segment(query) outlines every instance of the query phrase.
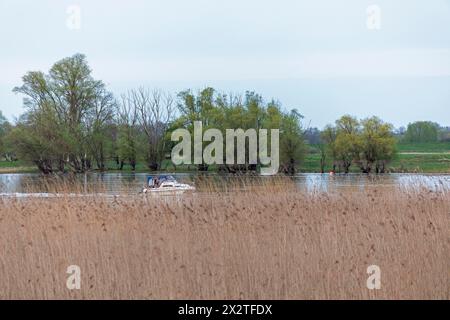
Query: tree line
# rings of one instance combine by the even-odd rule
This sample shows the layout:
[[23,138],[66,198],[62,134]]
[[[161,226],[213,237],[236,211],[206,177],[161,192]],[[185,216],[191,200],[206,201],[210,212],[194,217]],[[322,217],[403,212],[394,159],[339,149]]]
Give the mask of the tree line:
[[358,167],[361,172],[366,173],[374,172],[379,173],[386,172],[388,163],[393,159],[396,154],[396,145],[399,143],[429,143],[450,142],[450,127],[443,127],[436,123],[429,121],[418,121],[408,124],[407,128],[402,127],[398,129],[376,117],[359,120],[349,115],[345,115],[336,121],[334,125],[327,125],[323,131],[316,128],[309,128],[305,130],[304,137],[308,144],[317,148],[320,155],[320,171],[324,172],[327,161],[332,160],[332,171],[348,173],[352,165]]
[[[163,91],[144,88],[132,89],[116,98],[101,80],[95,79],[84,55],[76,54],[56,62],[47,73],[36,71],[25,73],[21,85],[12,90],[23,95],[25,111],[12,125],[0,114],[0,149],[4,159],[10,161],[18,159],[33,163],[42,173],[83,172],[91,170],[108,170],[113,163],[114,169],[122,169],[128,165],[134,171],[138,163],[145,163],[148,170],[165,170],[170,163],[170,152],[175,143],[170,140],[171,132],[178,128],[193,130],[194,121],[201,121],[203,129],[216,128],[225,133],[225,129],[280,129],[280,170],[285,173],[294,173],[307,152],[306,138],[311,137],[312,129],[305,129],[302,123],[303,116],[296,109],[285,111],[278,101],[272,100],[266,102],[259,94],[249,91],[242,95],[226,94],[209,87],[197,92],[185,90],[173,95]],[[393,126],[376,117],[359,120],[347,114],[321,131],[316,129],[317,142],[320,152],[320,165],[323,172],[326,160],[332,159],[334,171],[349,172],[351,165],[355,165],[363,172],[385,172],[387,163],[394,157],[396,140]],[[256,171],[259,165],[250,164],[236,165],[222,164],[213,169],[229,172]],[[419,132],[421,137],[430,137],[430,129],[418,129],[410,124],[404,136],[413,139]],[[206,163],[196,165],[198,170],[203,171],[211,169]]]
[[429,121],[417,121],[409,124],[408,125],[405,131],[404,127],[400,129],[398,134],[399,134],[400,141],[404,142],[413,143],[427,143],[442,142],[446,142],[450,141],[450,128],[441,127],[438,123],[433,122]]
[[[68,172],[81,173],[92,169],[107,170],[112,160],[116,169],[122,169],[128,164],[134,171],[138,162],[143,161],[149,170],[164,170],[174,143],[170,139],[170,133],[177,128],[191,129],[194,121],[202,121],[204,130],[213,127],[219,129],[280,128],[284,133],[280,139],[280,152],[282,171],[293,172],[304,154],[303,130],[301,126],[301,115],[295,110],[289,112],[283,111],[281,105],[275,101],[265,102],[260,95],[253,92],[246,92],[244,96],[221,93],[212,88],[206,88],[196,93],[186,89],[174,96],[160,90],[152,90],[145,88],[132,89],[119,97],[114,97],[102,81],[94,79],[84,55],[77,54],[56,62],[47,73],[36,71],[26,73],[22,79],[23,84],[12,90],[23,95],[25,111],[13,126],[3,118],[0,130],[2,154],[10,160],[17,159],[32,162],[44,174]],[[258,169],[250,165],[237,166],[223,165],[218,169],[232,172],[254,170]],[[200,163],[198,170],[208,170],[208,166]]]

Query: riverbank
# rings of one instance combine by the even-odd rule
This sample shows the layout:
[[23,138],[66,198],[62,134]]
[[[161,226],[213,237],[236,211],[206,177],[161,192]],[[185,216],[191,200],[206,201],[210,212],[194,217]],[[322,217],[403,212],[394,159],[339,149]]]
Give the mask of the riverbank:
[[[387,168],[390,173],[423,173],[446,174],[450,173],[450,142],[445,143],[431,143],[401,144],[397,145],[398,152],[394,159],[388,164]],[[316,146],[310,146],[309,151],[300,165],[299,171],[303,173],[320,173],[320,153]],[[29,173],[38,172],[37,168],[31,164],[21,161],[8,162],[6,161],[0,161],[0,174],[5,173]],[[107,172],[128,172],[145,173],[150,171],[144,162],[138,162],[134,171],[133,171],[130,165],[125,165],[121,171],[115,162],[107,162]],[[174,172],[195,172],[197,170],[195,165],[188,166],[186,165],[174,167],[167,159],[163,164],[163,171]],[[326,160],[325,172],[332,171],[332,162],[330,158]],[[356,173],[360,172],[356,166],[352,166],[350,171]],[[213,165],[211,170],[214,171]]]
[[39,171],[36,167],[29,163],[22,161],[0,161],[0,174],[15,173],[36,173]]

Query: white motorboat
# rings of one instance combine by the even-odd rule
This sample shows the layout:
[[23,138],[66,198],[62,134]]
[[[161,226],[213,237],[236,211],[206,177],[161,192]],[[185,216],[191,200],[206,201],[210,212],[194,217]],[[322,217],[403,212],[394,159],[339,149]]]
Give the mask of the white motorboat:
[[147,186],[143,188],[141,192],[145,194],[167,194],[171,195],[174,194],[181,194],[187,192],[193,192],[195,189],[195,187],[188,184],[178,182],[173,176],[169,175],[160,175],[158,176],[149,176],[147,179]]

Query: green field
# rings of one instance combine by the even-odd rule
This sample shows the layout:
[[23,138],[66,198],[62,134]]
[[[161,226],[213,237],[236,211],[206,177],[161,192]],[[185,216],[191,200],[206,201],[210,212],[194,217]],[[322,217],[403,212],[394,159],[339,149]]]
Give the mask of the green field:
[[399,153],[406,152],[424,152],[429,153],[433,152],[440,153],[450,153],[450,142],[442,142],[438,143],[402,143],[397,145],[397,149]]

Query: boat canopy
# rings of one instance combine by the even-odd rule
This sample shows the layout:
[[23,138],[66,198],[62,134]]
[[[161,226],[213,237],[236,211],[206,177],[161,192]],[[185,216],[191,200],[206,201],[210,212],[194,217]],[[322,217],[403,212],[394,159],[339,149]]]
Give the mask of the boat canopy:
[[158,178],[159,182],[160,183],[166,181],[175,181],[175,178],[171,175],[158,175],[154,176],[148,176],[147,178],[148,186],[153,186],[154,184],[155,179]]

